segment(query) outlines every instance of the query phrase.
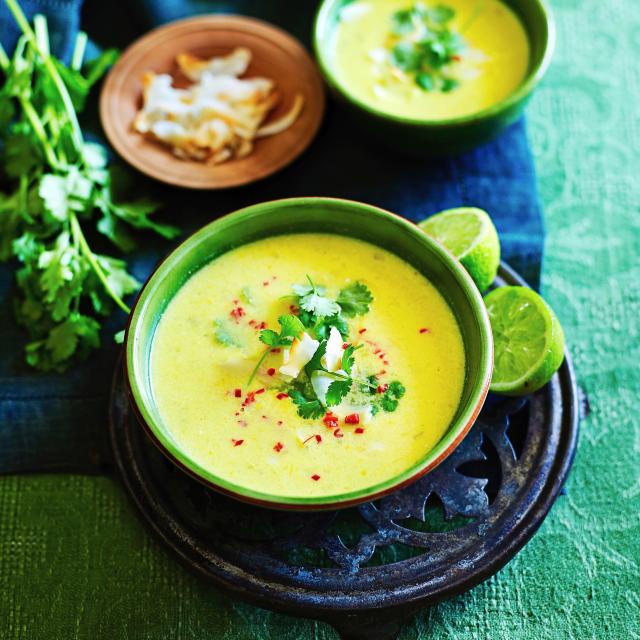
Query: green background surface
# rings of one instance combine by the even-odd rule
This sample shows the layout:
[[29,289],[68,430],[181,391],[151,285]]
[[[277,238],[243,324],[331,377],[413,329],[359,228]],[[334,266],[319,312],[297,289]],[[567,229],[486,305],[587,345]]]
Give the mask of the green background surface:
[[[640,46],[640,4],[634,0],[553,0],[558,24],[558,51],[553,66],[529,108],[529,128],[537,164],[548,232],[542,291],[555,308],[565,328],[580,384],[588,391],[592,411],[582,425],[581,443],[565,496],[560,497],[538,534],[504,570],[466,595],[420,614],[401,634],[401,639],[566,639],[640,638],[640,422],[636,408],[640,383],[640,184],[638,154],[640,147],[640,74],[636,56]],[[337,638],[331,627],[272,613],[232,601],[184,570],[142,528],[119,486],[111,479],[73,476],[1,477],[0,482],[0,638],[60,639],[83,638],[209,638],[217,640],[252,638]]]

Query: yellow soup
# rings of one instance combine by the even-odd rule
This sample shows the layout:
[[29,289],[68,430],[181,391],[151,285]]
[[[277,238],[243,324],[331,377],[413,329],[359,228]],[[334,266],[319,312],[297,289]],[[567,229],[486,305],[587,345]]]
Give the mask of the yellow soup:
[[[469,115],[494,105],[512,93],[524,79],[529,65],[529,42],[523,26],[512,10],[497,0],[444,0],[436,2],[413,3],[409,0],[360,0],[343,6],[335,35],[335,65],[338,78],[351,95],[377,109],[391,114],[415,119],[440,120]],[[398,67],[393,54],[394,48],[401,40],[407,46],[426,38],[421,20],[417,22],[416,31],[401,35],[393,31],[393,16],[417,6],[431,9],[444,5],[453,17],[443,25],[436,27],[445,29],[463,40],[459,50],[444,66],[430,67],[427,57],[418,70]],[[417,83],[418,74],[426,71],[427,91]],[[441,83],[443,78],[449,83],[448,87]]]
[[[195,273],[169,303],[154,334],[151,357],[151,383],[159,412],[180,448],[196,462],[223,480],[273,496],[328,496],[360,490],[394,478],[425,456],[443,436],[458,407],[464,380],[465,358],[461,334],[452,312],[435,287],[411,266],[393,254],[362,241],[336,235],[298,234],[267,238],[230,251]],[[258,339],[263,328],[277,329],[280,315],[300,312],[291,296],[293,284],[306,284],[307,277],[326,288],[326,296],[337,296],[339,290],[357,281],[367,286],[373,297],[368,313],[347,319],[349,332],[344,342],[360,347],[355,353],[358,378],[373,380],[372,397],[394,381],[401,381],[407,390],[394,411],[379,410],[366,424],[349,422],[347,417],[302,419],[287,392],[291,381],[280,373],[285,349],[270,351],[249,388],[247,383],[266,346]]]

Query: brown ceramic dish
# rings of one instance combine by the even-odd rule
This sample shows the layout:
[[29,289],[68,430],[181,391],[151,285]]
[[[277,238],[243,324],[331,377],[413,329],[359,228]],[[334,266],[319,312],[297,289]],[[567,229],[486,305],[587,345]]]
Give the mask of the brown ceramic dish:
[[[300,43],[287,33],[265,22],[240,16],[215,15],[181,20],[153,30],[128,48],[111,71],[103,87],[100,102],[101,120],[108,139],[116,150],[126,161],[145,174],[172,185],[197,189],[217,189],[242,185],[264,178],[285,167],[307,148],[318,131],[326,107],[323,84],[313,61]],[[177,84],[186,84],[186,79],[178,73],[175,61],[177,53],[188,52],[203,58],[226,54],[239,45],[249,48],[254,55],[246,76],[264,76],[274,80],[281,95],[280,101],[267,120],[277,119],[289,110],[296,93],[302,93],[305,99],[304,109],[294,124],[282,133],[256,141],[254,150],[247,157],[215,165],[176,158],[169,149],[147,139],[132,129],[132,122],[142,103],[142,74],[149,70],[173,75]]]

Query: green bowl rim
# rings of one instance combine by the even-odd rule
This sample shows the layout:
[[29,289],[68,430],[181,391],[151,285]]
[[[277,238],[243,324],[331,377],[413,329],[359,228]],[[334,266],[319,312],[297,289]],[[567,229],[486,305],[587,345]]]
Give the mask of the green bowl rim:
[[396,115],[373,107],[350,93],[335,76],[324,54],[326,45],[323,46],[320,32],[326,21],[328,11],[338,0],[322,0],[317,10],[313,26],[313,48],[318,65],[327,84],[350,103],[374,116],[401,124],[436,128],[450,126],[462,125],[490,119],[514,107],[530,95],[546,73],[552,58],[556,41],[556,26],[552,11],[546,0],[530,0],[538,4],[543,16],[546,28],[546,38],[545,49],[542,57],[513,92],[494,105],[468,115],[446,119],[422,119]]
[[[400,216],[376,206],[346,199],[323,197],[297,197],[273,200],[251,205],[225,215],[207,224],[189,236],[160,262],[141,290],[135,302],[126,327],[125,340],[124,374],[130,403],[147,434],[163,454],[194,478],[215,490],[249,503],[274,508],[304,510],[314,510],[340,508],[375,499],[408,485],[441,463],[462,441],[474,423],[483,405],[489,389],[493,366],[493,339],[488,315],[481,294],[464,268],[445,248],[422,232],[415,224]],[[199,464],[182,451],[157,428],[144,402],[141,388],[136,379],[134,349],[139,321],[153,296],[155,284],[190,251],[191,246],[208,236],[218,227],[270,210],[275,205],[292,206],[317,204],[336,203],[354,210],[365,211],[402,228],[424,244],[429,246],[456,279],[467,297],[476,317],[480,336],[480,373],[472,388],[468,402],[458,419],[450,424],[446,435],[418,461],[401,473],[383,482],[358,490],[334,495],[306,497],[298,496],[279,496],[252,490],[219,477]]]

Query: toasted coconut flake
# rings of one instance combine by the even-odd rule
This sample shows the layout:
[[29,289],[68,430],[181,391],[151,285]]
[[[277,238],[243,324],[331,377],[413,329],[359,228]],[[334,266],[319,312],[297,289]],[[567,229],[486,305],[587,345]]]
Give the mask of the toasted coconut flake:
[[288,113],[283,116],[279,119],[264,126],[259,129],[256,134],[256,137],[264,137],[277,134],[287,129],[296,121],[302,110],[304,105],[304,97],[300,94],[296,94],[291,108]]
[[133,126],[135,130],[168,146],[177,157],[217,164],[235,157],[242,158],[253,152],[253,139],[279,133],[292,125],[300,114],[304,104],[303,95],[296,95],[290,111],[275,122],[262,126],[269,113],[279,101],[280,97],[272,80],[259,77],[244,79],[238,78],[247,70],[252,53],[247,49],[239,47],[226,56],[203,60],[185,52],[176,57],[180,69],[194,83],[186,89],[174,88],[171,75],[146,72],[142,78],[144,105],[134,119]]

